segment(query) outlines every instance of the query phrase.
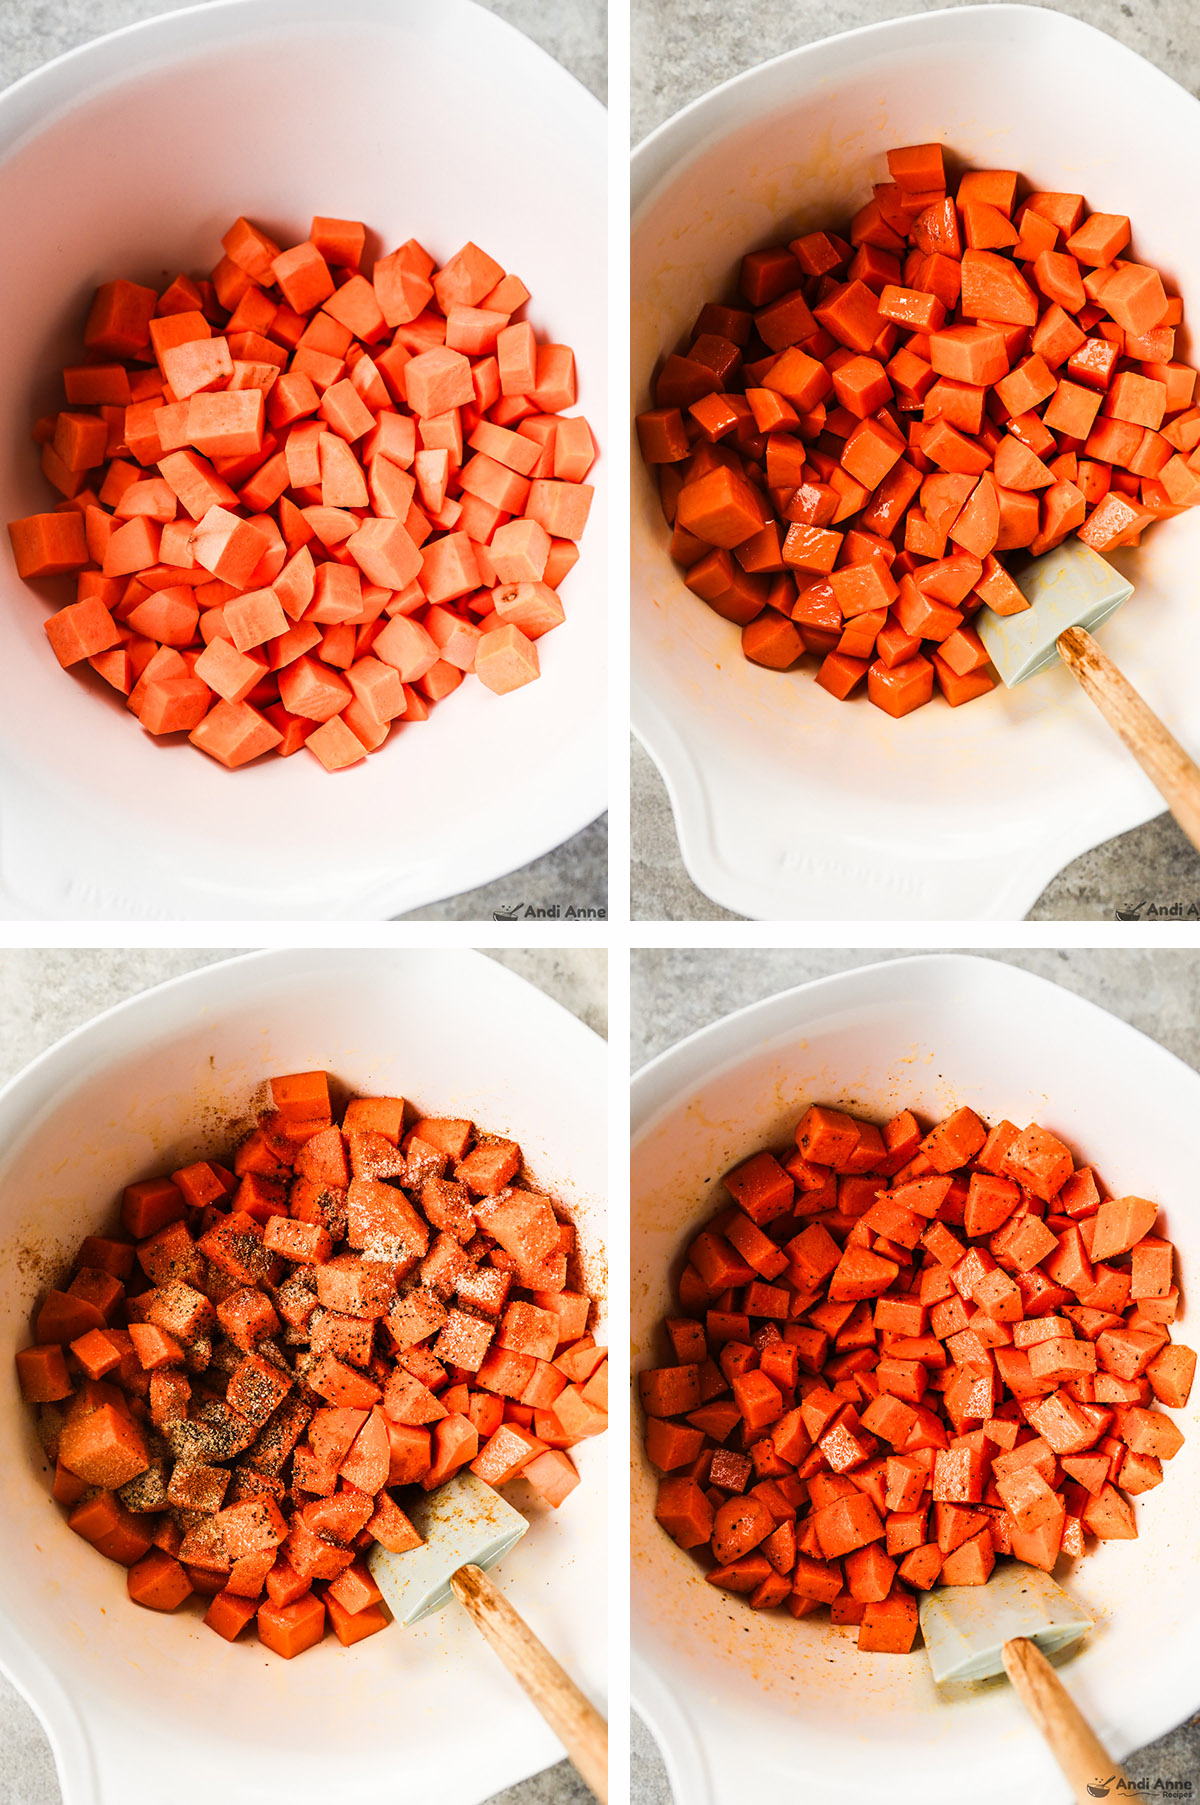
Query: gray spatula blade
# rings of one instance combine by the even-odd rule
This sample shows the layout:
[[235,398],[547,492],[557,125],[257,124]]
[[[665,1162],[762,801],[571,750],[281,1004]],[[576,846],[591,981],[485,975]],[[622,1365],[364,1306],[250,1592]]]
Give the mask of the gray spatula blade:
[[1037,559],[1014,579],[1031,606],[1018,614],[1000,616],[983,607],[974,619],[979,635],[1002,681],[1010,687],[1059,662],[1055,641],[1071,625],[1093,631],[1130,597],[1134,586],[1097,553],[1073,535],[1056,548]]
[[503,1557],[528,1530],[528,1520],[487,1484],[467,1472],[460,1472],[444,1485],[405,1504],[408,1516],[424,1540],[423,1546],[397,1555],[376,1544],[368,1554],[367,1565],[397,1620],[406,1626],[444,1607],[452,1598],[450,1578],[463,1565],[473,1564],[486,1571]]
[[1015,1637],[1025,1637],[1049,1655],[1079,1640],[1094,1623],[1045,1572],[1014,1561],[997,1567],[988,1582],[981,1586],[938,1587],[922,1596],[919,1606],[920,1625],[936,1684],[983,1679],[1003,1671],[1002,1651],[1005,1642]]

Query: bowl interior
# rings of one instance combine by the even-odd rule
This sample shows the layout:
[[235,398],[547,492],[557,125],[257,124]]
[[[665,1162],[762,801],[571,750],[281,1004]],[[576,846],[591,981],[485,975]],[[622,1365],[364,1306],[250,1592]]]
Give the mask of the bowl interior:
[[[1158,1200],[1186,1282],[1200,1257],[1200,1221],[1189,1176],[1200,1078],[1131,1029],[1050,985],[997,962],[946,957],[897,962],[809,986],[734,1016],[657,1062],[636,1082],[632,1191],[632,1338],[635,1368],[669,1357],[659,1329],[687,1240],[722,1202],[721,1174],[762,1146],[787,1144],[807,1102],[829,1102],[881,1119],[909,1106],[929,1120],[966,1103],[991,1120],[1040,1121],[1095,1167],[1115,1195],[1133,1192]],[[746,1760],[763,1786],[803,1774],[817,1797],[950,1801],[962,1798],[962,1774],[971,1770],[973,1799],[1012,1798],[1015,1784],[1033,1784],[1037,1800],[1057,1800],[1056,1770],[1004,1680],[936,1691],[924,1656],[859,1655],[853,1635],[825,1620],[758,1612],[705,1586],[698,1567],[653,1521],[655,1479],[634,1434],[633,1531],[635,1647],[691,1718],[721,1805],[747,1793]],[[1193,1553],[1200,1515],[1195,1492],[1200,1456],[1196,1401],[1176,1418],[1190,1438],[1156,1490],[1136,1500],[1139,1540],[1100,1544],[1057,1576],[1097,1622],[1064,1678],[1106,1747],[1117,1758],[1161,1733],[1196,1708],[1195,1657],[1200,1580]],[[1189,1343],[1186,1317],[1172,1332]],[[967,1767],[984,1748],[988,1762]]]
[[[532,290],[528,314],[539,334],[575,347],[581,408],[603,443],[605,391],[603,110],[555,62],[501,20],[461,0],[430,8],[412,0],[350,0],[333,10],[315,0],[239,0],[176,14],[96,44],[35,76],[0,100],[0,209],[22,244],[0,277],[6,325],[0,368],[11,416],[0,442],[0,514],[7,519],[54,505],[27,433],[35,415],[59,404],[58,368],[76,354],[94,285],[119,273],[162,286],[178,270],[207,272],[221,254],[220,235],[244,212],[288,245],[306,237],[314,212],[365,220],[370,258],[415,235],[441,260],[474,237]],[[542,680],[503,698],[471,680],[421,727],[400,725],[386,749],[338,778],[335,799],[315,758],[273,759],[231,774],[183,742],[159,745],[127,718],[123,700],[92,672],[62,674],[44,642],[45,607],[5,562],[1,581],[8,651],[0,677],[0,750],[40,799],[22,845],[6,853],[6,879],[18,895],[38,894],[39,868],[55,861],[45,839],[44,797],[119,836],[123,858],[108,859],[101,900],[123,913],[146,913],[145,893],[127,877],[132,852],[151,893],[265,892],[262,912],[344,909],[354,893],[373,889],[404,908],[504,873],[586,824],[602,807],[605,508],[598,492],[581,562],[563,584],[568,623],[541,643]],[[521,802],[501,819],[480,767],[504,773],[505,794]],[[38,585],[48,601],[72,598],[69,578]],[[323,858],[313,860],[308,835],[319,811]],[[382,820],[400,829],[403,851],[378,830]],[[90,862],[104,865],[103,835],[97,832]],[[82,894],[71,913],[97,911]],[[42,883],[52,901],[60,870]]]
[[[1063,669],[951,711],[941,699],[896,723],[861,696],[841,705],[813,683],[813,657],[792,673],[771,673],[741,658],[738,631],[689,593],[671,559],[653,478],[635,455],[632,541],[635,720],[671,780],[690,866],[717,898],[750,914],[840,914],[853,896],[859,914],[1023,913],[1043,882],[1075,852],[1157,811],[1150,788]],[[794,52],[715,92],[649,140],[635,161],[632,357],[635,409],[644,409],[656,360],[684,340],[703,301],[730,296],[745,251],[846,220],[886,175],[887,148],[937,138],[961,164],[1019,169],[1032,186],[1084,192],[1090,207],[1131,215],[1136,255],[1158,266],[1190,310],[1200,306],[1200,244],[1180,227],[1181,175],[1200,151],[1200,104],[1118,43],[1062,15],[1034,7],[981,7],[896,21]],[[1200,642],[1188,576],[1200,554],[1200,515],[1159,524],[1138,548],[1114,556],[1137,587],[1133,599],[1103,628],[1103,644],[1178,730],[1200,728],[1200,706],[1187,674]]]
[[[604,1135],[602,1044],[542,994],[476,953],[267,954],[208,969],[112,1013],[41,1060],[0,1099],[0,1233],[11,1281],[0,1309],[4,1361],[30,1339],[30,1309],[69,1261],[82,1235],[114,1223],[122,1185],[227,1146],[230,1125],[259,1107],[268,1075],[323,1066],[348,1088],[403,1095],[432,1110],[468,1115],[520,1140],[530,1168],[574,1215],[592,1288],[604,1299]],[[53,1700],[39,1692],[38,1661],[50,1666],[80,1715],[100,1773],[96,1798],[159,1805],[167,1787],[187,1805],[217,1796],[243,1802],[286,1796],[304,1804],[369,1789],[398,1805],[469,1805],[558,1757],[558,1744],[457,1609],[344,1650],[331,1640],[288,1664],[255,1646],[224,1643],[187,1610],[167,1619],[128,1604],[124,1572],[77,1539],[48,1495],[48,1470],[16,1386],[6,1387],[0,1409],[8,1461],[2,1516],[0,1656],[60,1741]],[[509,1494],[533,1522],[499,1574],[507,1594],[594,1697],[604,1692],[604,1452],[596,1441],[580,1450],[581,1486],[561,1512],[539,1509],[522,1481]],[[455,1738],[466,1696],[477,1735]]]

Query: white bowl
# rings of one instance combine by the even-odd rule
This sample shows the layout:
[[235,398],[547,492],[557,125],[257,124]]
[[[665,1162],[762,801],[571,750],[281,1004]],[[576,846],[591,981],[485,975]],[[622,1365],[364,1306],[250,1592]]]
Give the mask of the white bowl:
[[[1194,1196],[1200,1076],[1132,1028],[1054,985],[994,960],[936,954],[859,969],[775,996],[703,1030],[651,1063],[633,1080],[632,1341],[635,1368],[662,1359],[657,1327],[669,1308],[670,1280],[685,1242],[721,1203],[720,1175],[763,1146],[787,1142],[807,1102],[822,1101],[885,1117],[908,1105],[931,1118],[964,1103],[991,1119],[1038,1120],[1091,1163],[1116,1195],[1131,1190],[1161,1203],[1165,1229],[1178,1247],[1184,1288],[1200,1268],[1200,1214]],[[676,1799],[690,1805],[739,1805],[750,1798],[797,1797],[871,1805],[1010,1805],[1015,1798],[1056,1805],[1071,1796],[1033,1725],[1004,1680],[936,1692],[925,1656],[859,1655],[852,1635],[820,1619],[756,1612],[706,1586],[695,1562],[652,1519],[656,1482],[634,1430],[632,1524],[634,1699],[663,1746]],[[1100,1544],[1059,1578],[1097,1623],[1063,1670],[1064,1680],[1115,1761],[1166,1732],[1200,1705],[1200,1401],[1175,1416],[1188,1439],[1158,1489],[1135,1500],[1138,1540]],[[1195,1340],[1185,1316],[1174,1332],[1186,1344]]]
[[[113,1009],[56,1045],[0,1092],[0,1248],[8,1281],[0,1314],[0,1365],[11,1375],[14,1350],[28,1344],[34,1299],[71,1258],[83,1234],[110,1226],[123,1184],[218,1150],[235,1121],[257,1107],[270,1074],[324,1066],[352,1088],[409,1096],[431,1112],[469,1115],[520,1140],[532,1171],[574,1214],[587,1267],[600,1278],[604,1267],[605,1053],[599,1038],[542,993],[476,952],[287,951],[252,955],[200,970]],[[226,1644],[189,1611],[165,1618],[128,1603],[124,1571],[76,1538],[53,1502],[31,1415],[10,1378],[0,1403],[0,1427],[7,1455],[0,1518],[0,1663],[42,1719],[55,1753],[64,1805],[260,1805],[267,1799],[307,1805],[370,1797],[394,1805],[473,1805],[561,1757],[561,1747],[461,1611],[451,1610],[344,1650],[332,1638],[289,1664],[250,1642]],[[583,1687],[599,1701],[605,1690],[605,1451],[599,1440],[578,1450],[582,1484],[557,1514],[530,1505],[531,1530],[498,1570],[503,1589]]]
[[[222,0],[127,28],[63,56],[0,94],[0,214],[18,251],[0,270],[0,384],[9,414],[0,449],[0,517],[7,520],[53,505],[26,430],[36,415],[61,403],[57,371],[76,351],[94,285],[119,273],[161,284],[178,269],[207,271],[220,255],[220,234],[244,212],[289,244],[305,237],[314,212],[362,218],[376,237],[370,256],[415,235],[440,259],[474,237],[532,289],[529,316],[540,336],[575,346],[581,407],[604,444],[606,387],[605,114],[600,104],[530,40],[469,0]],[[5,655],[0,667],[0,881],[9,913],[39,916],[390,916],[501,876],[571,837],[604,809],[605,481],[602,457],[593,476],[598,491],[578,565],[563,584],[567,623],[541,642],[542,680],[503,698],[470,681],[420,726],[400,727],[381,753],[332,778],[305,753],[230,773],[185,743],[154,744],[101,679],[61,673],[41,629],[47,608],[0,554]],[[47,599],[63,597],[62,581],[37,585]]]
[[[672,561],[653,480],[635,453],[632,535],[633,723],[667,779],[684,859],[695,882],[715,901],[752,918],[1020,917],[1070,858],[1161,811],[1161,800],[1064,670],[950,711],[940,699],[897,723],[863,699],[842,705],[814,684],[812,661],[789,675],[769,672],[742,659],[737,630],[689,593]],[[688,330],[703,302],[726,294],[744,251],[845,219],[886,173],[887,147],[940,138],[969,164],[1018,168],[1038,187],[1083,191],[1092,207],[1132,216],[1136,254],[1159,266],[1192,315],[1200,308],[1200,240],[1188,229],[1192,172],[1200,159],[1200,103],[1155,68],[1099,31],[1047,8],[1000,5],[931,13],[856,30],[784,55],[713,91],[648,138],[633,158],[632,349],[635,412],[645,408],[651,370]],[[1200,737],[1200,694],[1191,678],[1200,654],[1200,617],[1192,602],[1200,551],[1200,513],[1155,526],[1139,549],[1114,558],[1136,584],[1136,596],[1103,630],[1104,645],[1182,738]]]

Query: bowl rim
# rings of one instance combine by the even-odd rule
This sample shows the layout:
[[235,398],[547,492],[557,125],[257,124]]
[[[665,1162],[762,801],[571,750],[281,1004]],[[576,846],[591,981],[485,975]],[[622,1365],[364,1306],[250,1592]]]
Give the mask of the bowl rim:
[[[815,50],[825,51],[870,39],[910,36],[918,27],[928,27],[933,33],[947,18],[963,22],[1011,17],[1025,21],[1032,30],[1061,27],[1114,44],[1145,63],[1173,87],[1182,86],[1145,58],[1099,28],[1071,14],[1024,0],[985,0],[981,5],[964,4],[941,6],[869,22],[802,42],[735,73],[686,103],[648,132],[632,149],[632,210],[635,214],[653,196],[654,184],[668,175],[681,154],[668,139],[685,136],[684,127],[697,131],[697,114],[711,109],[715,101],[724,104],[741,86],[758,81],[764,73]],[[217,0],[217,4],[229,4],[232,0]],[[692,147],[701,140],[698,131]]]
[[[322,24],[329,20],[329,8],[324,0],[254,0],[191,0],[190,4],[134,20],[88,38],[37,64],[0,90],[0,159],[11,153],[19,141],[9,135],[8,113],[19,111],[33,86],[77,63],[93,59],[99,52],[178,23],[218,21],[231,14],[258,12],[264,15],[264,25],[274,14],[281,28],[294,24]],[[542,59],[577,89],[582,102],[605,116],[608,110],[584,83],[535,39],[480,0],[439,0],[441,9],[460,11],[483,32],[495,28],[507,43],[510,34],[515,34],[538,59]],[[386,21],[395,14],[394,0],[339,0],[339,14],[358,12]],[[27,108],[27,127],[38,131],[46,123],[43,113]],[[480,18],[493,22],[492,26],[479,24]],[[207,36],[220,37],[217,29]]]

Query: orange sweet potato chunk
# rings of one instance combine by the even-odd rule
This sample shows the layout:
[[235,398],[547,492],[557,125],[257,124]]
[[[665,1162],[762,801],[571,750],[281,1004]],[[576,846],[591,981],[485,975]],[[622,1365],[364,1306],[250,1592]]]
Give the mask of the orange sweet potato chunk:
[[[1010,553],[1048,553],[1072,533],[1103,555],[1200,498],[1191,415],[1196,373],[1173,356],[1184,309],[1154,268],[1127,256],[1136,221],[1087,208],[1083,197],[1034,193],[1018,203],[1019,172],[947,168],[940,145],[893,146],[858,210],[832,228],[748,252],[736,273],[737,297],[708,303],[652,372],[637,430],[686,586],[716,614],[740,627],[742,657],[797,682],[807,668],[826,697],[852,707],[870,704],[899,722],[940,697],[953,709],[987,696],[998,686],[985,654],[967,662],[959,632],[979,607],[1006,616],[1028,606],[1008,565]],[[925,591],[928,573],[956,549],[983,566],[953,602]],[[869,578],[899,591],[869,608],[844,604]],[[542,518],[542,472],[526,514]]]
[[83,1237],[70,1273],[37,1302],[34,1343],[16,1353],[17,1374],[54,1468],[50,1488],[74,1533],[129,1570],[128,1597],[144,1609],[173,1613],[194,1593],[205,1599],[205,1625],[229,1641],[255,1628],[262,1646],[290,1660],[332,1631],[346,1647],[390,1623],[365,1561],[373,1543],[401,1555],[423,1543],[402,1502],[406,1486],[433,1490],[465,1467],[497,1487],[524,1473],[546,1507],[561,1508],[581,1481],[569,1449],[607,1428],[607,1351],[587,1332],[592,1299],[567,1283],[576,1234],[551,1196],[526,1188],[522,1146],[464,1117],[423,1116],[399,1096],[350,1097],[321,1069],[272,1076],[268,1104],[238,1145],[165,1174],[137,1178],[124,1190],[119,1228]]
[[[1188,1402],[1196,1354],[1169,1337],[1177,1299],[1175,1248],[1156,1228],[1158,1204],[1138,1197],[1106,1199],[1093,1173],[1043,1124],[990,1123],[965,1104],[924,1127],[908,1109],[878,1125],[833,1102],[811,1101],[795,1127],[793,1147],[760,1147],[726,1176],[727,1198],[681,1249],[661,1352],[637,1374],[646,1455],[658,1478],[657,1520],[682,1549],[696,1552],[708,1584],[746,1597],[751,1609],[809,1616],[828,1606],[832,1623],[859,1625],[859,1646],[871,1652],[909,1652],[918,1628],[916,1596],[936,1585],[985,1586],[997,1561],[1013,1557],[1049,1572],[1097,1539],[1136,1538],[1135,1496],[1167,1482],[1185,1435],[1168,1412]],[[532,1424],[548,1449],[524,1468],[532,1481],[555,1457],[554,1423],[585,1433],[577,1411],[606,1397],[603,1353],[582,1341],[553,1363],[572,1382]],[[524,1318],[505,1315],[501,1336],[523,1346]]]
[[535,641],[570,623],[559,593],[591,514],[596,443],[586,418],[563,413],[576,402],[575,354],[567,344],[541,342],[531,322],[513,317],[531,297],[521,279],[471,242],[442,264],[414,239],[363,267],[367,224],[320,215],[300,241],[282,246],[244,215],[222,235],[223,254],[205,281],[179,275],[161,291],[117,277],[96,290],[82,331],[87,354],[64,369],[65,407],[36,421],[33,437],[53,501],[8,525],[14,563],[22,579],[63,579],[44,629],[56,661],[70,671],[87,664],[124,696],[143,730],[159,739],[180,735],[227,770],[307,748],[330,774],[358,766],[389,743],[393,719],[416,725],[473,676],[499,697],[541,676]]

